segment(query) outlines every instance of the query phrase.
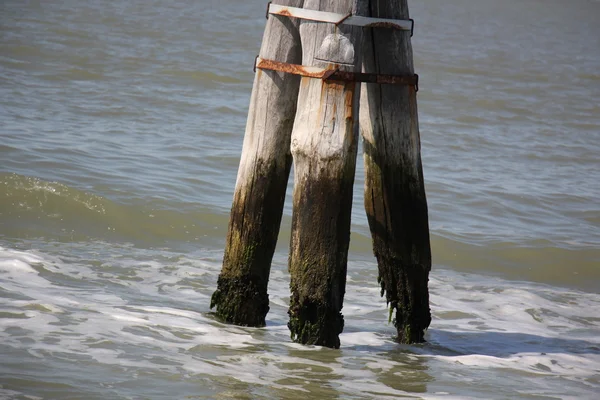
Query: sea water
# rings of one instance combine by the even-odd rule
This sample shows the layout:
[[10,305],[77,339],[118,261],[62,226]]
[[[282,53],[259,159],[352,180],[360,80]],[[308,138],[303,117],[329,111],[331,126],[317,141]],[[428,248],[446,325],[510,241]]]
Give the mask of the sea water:
[[362,198],[363,170],[359,156],[352,217],[352,232],[344,308],[345,326],[339,350],[293,344],[287,327],[289,292],[287,260],[291,218],[291,181],[269,285],[270,307],[266,328],[243,328],[220,323],[208,309],[221,264],[253,76],[252,65],[264,30],[264,3],[233,1],[99,1],[27,2],[7,0],[0,7],[0,397],[10,399],[274,398],[295,399],[347,398],[502,399],[596,399],[600,390],[600,27],[600,3],[591,0],[457,1],[428,0],[408,3],[417,25],[413,39],[416,71],[420,75],[419,114],[424,171],[429,207],[433,259],[430,286],[433,319],[424,345],[397,345],[380,290]]

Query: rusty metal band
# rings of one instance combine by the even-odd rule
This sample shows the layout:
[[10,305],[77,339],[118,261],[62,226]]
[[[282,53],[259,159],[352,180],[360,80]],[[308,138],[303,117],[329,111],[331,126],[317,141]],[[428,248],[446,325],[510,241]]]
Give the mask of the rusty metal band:
[[335,69],[328,69],[287,63],[264,59],[257,56],[255,62],[254,70],[259,69],[281,72],[328,81],[357,82],[367,83],[388,84],[414,86],[416,91],[418,91],[419,76],[417,74],[411,75],[390,75],[342,71]]
[[330,12],[278,5],[269,2],[267,6],[267,19],[270,14],[296,18],[320,22],[331,23],[336,25],[349,25],[370,28],[386,28],[406,31],[410,31],[412,38],[414,31],[414,19],[401,20],[382,18],[377,18],[358,16],[351,14],[341,14]]

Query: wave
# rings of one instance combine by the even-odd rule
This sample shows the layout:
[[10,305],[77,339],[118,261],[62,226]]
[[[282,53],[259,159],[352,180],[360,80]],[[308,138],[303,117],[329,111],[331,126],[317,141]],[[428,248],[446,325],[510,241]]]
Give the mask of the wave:
[[490,274],[513,280],[537,282],[581,289],[593,292],[600,292],[600,249],[590,246],[574,246],[568,248],[554,242],[545,240],[534,240],[510,242],[505,240],[482,244],[474,244],[443,236],[434,235],[432,239],[433,256],[435,264],[449,267],[453,270],[462,272]]
[[[43,397],[59,397],[102,398],[107,389],[100,382],[117,382],[115,389],[151,398],[160,390],[168,390],[172,397],[185,397],[189,388],[182,379],[194,378],[194,390],[209,398],[222,398],[218,394],[202,392],[216,386],[226,393],[266,393],[265,398],[460,398],[489,398],[492,391],[497,398],[592,398],[599,385],[600,351],[598,310],[600,295],[441,270],[433,272],[430,283],[433,320],[424,345],[402,347],[393,341],[394,327],[387,324],[387,310],[370,264],[350,260],[344,310],[345,324],[340,351],[291,343],[288,330],[289,276],[285,272],[286,257],[276,257],[269,287],[270,305],[266,328],[236,327],[219,323],[209,311],[210,300],[221,265],[211,252],[200,251],[183,257],[165,251],[113,248],[103,257],[93,245],[81,244],[61,248],[61,255],[40,251],[20,251],[0,247],[0,269],[4,300],[0,307],[0,322],[4,328],[1,372],[7,387]],[[439,394],[440,388],[450,388],[455,396]],[[87,379],[76,379],[84,367]]]
[[0,178],[0,224],[3,236],[11,238],[43,238],[60,241],[74,241],[103,240],[111,242],[126,242],[143,246],[162,246],[200,241],[209,242],[214,230],[225,229],[227,222],[226,216],[210,213],[200,206],[197,212],[180,212],[170,209],[164,209],[164,205],[150,202],[146,204],[120,204],[99,195],[70,187],[64,184],[16,174],[2,174]]
[[[454,271],[500,277],[516,281],[526,281],[579,289],[596,293],[600,292],[600,249],[594,246],[577,243],[567,247],[563,243],[546,240],[525,240],[517,239],[510,241],[500,237],[477,242],[461,235],[431,230],[431,243],[434,269],[449,269]],[[371,254],[371,240],[367,229],[353,228],[350,250],[350,260],[358,254]]]
[[[62,242],[89,242],[99,240],[112,243],[125,243],[147,248],[160,247],[177,249],[198,248],[224,248],[229,213],[221,208],[217,211],[201,205],[186,206],[156,199],[141,203],[141,199],[130,200],[132,204],[122,204],[96,194],[73,188],[63,184],[15,174],[0,174],[0,238],[41,239]],[[504,237],[489,237],[484,241],[473,241],[470,237],[433,229],[431,236],[434,268],[446,268],[456,271],[491,275],[518,281],[530,281],[600,292],[600,249],[594,246],[574,243],[568,247],[564,243],[537,239],[525,240],[517,238],[511,241]],[[349,260],[373,260],[368,226],[362,224],[353,224]],[[283,219],[277,253],[287,253],[292,219],[286,214]]]

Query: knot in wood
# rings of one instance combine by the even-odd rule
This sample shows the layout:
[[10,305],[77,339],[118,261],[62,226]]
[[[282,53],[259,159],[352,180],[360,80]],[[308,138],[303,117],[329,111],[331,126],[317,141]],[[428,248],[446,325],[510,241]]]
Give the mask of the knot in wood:
[[350,40],[345,35],[337,33],[326,36],[317,54],[316,59],[325,62],[353,66],[355,61],[355,56],[354,47]]

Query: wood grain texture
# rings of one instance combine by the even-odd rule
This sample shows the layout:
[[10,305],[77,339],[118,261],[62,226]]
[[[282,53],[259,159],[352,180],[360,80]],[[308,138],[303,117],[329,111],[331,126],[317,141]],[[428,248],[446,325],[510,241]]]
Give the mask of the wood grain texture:
[[[398,333],[398,340],[403,343],[424,342],[424,333],[431,321],[428,290],[428,277],[431,266],[431,256],[427,206],[420,150],[420,138],[415,87],[409,86],[363,84],[361,100],[360,125],[364,141],[365,185],[365,205],[373,241],[374,253],[378,262],[379,282],[390,308],[390,317],[395,310],[394,322]],[[386,74],[414,74],[410,32],[384,29],[365,30],[363,67],[364,71]],[[407,0],[369,0],[369,16],[382,18],[409,19]]]
[[[222,269],[218,279],[217,289],[212,297],[211,308],[216,307],[217,316],[229,323],[248,326],[263,326],[269,309],[267,288],[271,264],[280,227],[286,188],[291,166],[290,140],[297,104],[297,97],[300,80],[299,76],[257,69],[252,92],[242,152],[232,206]],[[298,22],[285,17],[271,15],[268,19],[260,52],[262,58],[291,63],[301,63],[301,53]],[[276,4],[298,7],[302,7],[304,0],[275,0]]]
[[[339,336],[344,323],[341,311],[345,291],[347,258],[350,235],[350,220],[358,135],[359,84],[348,82],[326,82],[319,79],[302,77],[298,99],[298,108],[292,135],[291,149],[294,161],[294,176],[293,213],[289,265],[291,280],[290,320],[288,325],[293,339],[299,343],[321,345],[336,348],[340,346]],[[360,61],[362,29],[354,27],[337,27],[332,24],[302,21],[300,26],[303,54],[303,65],[360,72]],[[304,8],[346,14],[357,9],[356,0],[305,0]]]

